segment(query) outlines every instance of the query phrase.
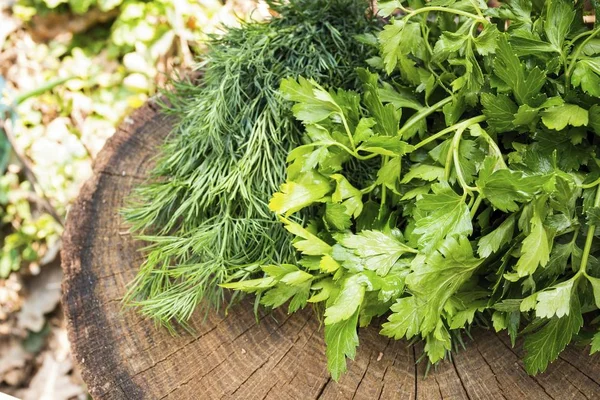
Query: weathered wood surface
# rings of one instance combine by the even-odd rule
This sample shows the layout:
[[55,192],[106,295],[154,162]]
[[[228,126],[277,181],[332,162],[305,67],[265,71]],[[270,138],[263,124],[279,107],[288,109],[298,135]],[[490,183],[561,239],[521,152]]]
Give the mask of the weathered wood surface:
[[250,304],[240,304],[226,317],[212,313],[203,324],[201,315],[191,323],[198,334],[173,337],[131,311],[122,312],[120,299],[142,260],[139,243],[131,238],[119,214],[125,198],[134,186],[142,181],[151,167],[153,158],[170,129],[173,121],[157,113],[158,107],[150,102],[126,120],[98,157],[94,167],[94,175],[84,186],[68,217],[62,257],[65,274],[63,303],[69,322],[69,334],[75,356],[90,391],[95,399],[323,399],[559,399],[600,399],[600,356],[588,357],[587,349],[569,348],[542,376],[528,377],[519,358],[520,350],[511,348],[506,338],[487,331],[477,331],[465,350],[424,378],[424,364],[414,364],[422,349],[378,336],[376,327],[361,330],[359,350],[355,361],[349,363],[349,371],[337,384],[330,379],[327,372],[322,328],[308,309],[290,316],[281,311],[262,314],[257,325]]

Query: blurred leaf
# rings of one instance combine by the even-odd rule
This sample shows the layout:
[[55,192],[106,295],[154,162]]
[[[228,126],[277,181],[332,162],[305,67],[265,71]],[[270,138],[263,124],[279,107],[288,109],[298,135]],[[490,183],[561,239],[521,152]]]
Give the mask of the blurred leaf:
[[41,331],[37,332],[29,331],[27,337],[23,340],[22,345],[27,352],[32,354],[36,354],[40,352],[44,346],[47,336],[51,332],[50,325],[46,323]]

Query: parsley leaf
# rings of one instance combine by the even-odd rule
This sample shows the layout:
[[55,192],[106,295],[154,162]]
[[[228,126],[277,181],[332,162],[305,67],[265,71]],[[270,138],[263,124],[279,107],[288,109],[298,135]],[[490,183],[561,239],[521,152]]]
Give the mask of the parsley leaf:
[[330,325],[348,319],[357,311],[363,300],[368,282],[368,278],[362,274],[356,274],[350,276],[343,281],[338,295],[330,306],[327,307],[325,311],[325,325]]
[[[353,358],[358,340],[355,327],[373,323],[374,317],[389,314],[379,333],[396,339],[423,340],[425,356],[432,364],[445,359],[461,343],[460,335],[478,323],[507,331],[514,347],[517,337],[525,337],[525,366],[531,375],[544,370],[569,343],[583,339],[577,334],[583,325],[583,315],[600,310],[600,257],[600,212],[598,138],[600,134],[600,47],[596,32],[580,22],[581,6],[567,0],[538,1],[514,0],[492,8],[481,1],[436,0],[380,3],[389,20],[376,39],[381,54],[368,61],[374,70],[360,69],[354,90],[340,90],[300,78],[284,81],[281,88],[307,133],[289,154],[286,180],[271,201],[271,209],[281,217],[292,237],[289,242],[299,251],[299,268],[285,264],[262,267],[265,277],[228,286],[262,295],[264,305],[279,306],[288,298],[290,311],[312,303],[324,302],[328,366],[335,380],[346,368],[346,357]],[[587,328],[598,331],[598,321],[587,317]],[[592,353],[600,349],[600,333],[592,341]]]
[[417,251],[404,244],[397,238],[379,231],[369,230],[362,230],[358,235],[350,234],[341,234],[337,236],[337,242],[346,248],[350,250],[361,259],[356,261],[362,263],[366,269],[375,271],[380,275],[385,276],[402,255],[416,253]]
[[357,332],[358,314],[358,309],[350,318],[341,321],[337,323],[325,326],[325,337],[327,361],[327,366],[333,379],[337,381],[347,369],[346,362],[346,358],[354,359],[359,341]]
[[533,214],[530,220],[530,232],[522,243],[521,251],[521,255],[515,267],[515,269],[519,277],[522,277],[533,274],[539,266],[545,267],[550,258],[551,247],[549,244],[549,235],[543,223],[543,219],[542,214],[544,210],[544,197],[535,201],[533,209]]
[[534,375],[545,370],[548,364],[558,358],[558,356],[570,342],[573,336],[578,333],[583,324],[580,304],[577,296],[572,296],[569,313],[562,318],[554,317],[547,322],[536,332],[525,337],[524,348],[526,352],[524,359],[525,367],[528,373]]
[[496,76],[509,86],[513,93],[519,104],[524,104],[535,105],[534,101],[542,88],[546,82],[546,77],[544,73],[536,67],[529,70],[523,65],[509,43],[505,35],[501,35],[498,41],[498,48],[496,52],[496,57],[494,61],[494,72]]
[[457,195],[447,184],[439,183],[432,186],[433,194],[424,195],[421,199],[416,202],[416,206],[421,217],[416,220],[416,224],[413,233],[419,236],[418,241],[420,249],[428,254],[436,250],[446,236],[453,235],[468,235],[472,233],[472,226],[471,219],[468,208],[462,197]]
[[457,237],[450,235],[434,253],[427,257],[417,256],[412,263],[412,272],[406,277],[406,284],[419,301],[419,307],[422,307],[422,319],[420,330],[424,333],[429,333],[433,331],[438,323],[443,308],[448,300],[472,275],[476,268],[480,266],[483,261],[474,257],[471,245],[467,238],[463,236]]

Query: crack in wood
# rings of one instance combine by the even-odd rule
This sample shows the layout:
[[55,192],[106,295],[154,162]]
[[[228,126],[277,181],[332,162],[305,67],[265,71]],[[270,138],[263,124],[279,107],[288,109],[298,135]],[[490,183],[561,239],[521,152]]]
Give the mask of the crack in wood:
[[[380,400],[384,393],[386,384],[385,383],[386,378],[388,371],[394,367],[396,363],[396,360],[398,355],[398,351],[396,350],[391,358],[391,363],[387,365],[386,366],[382,375],[381,381],[382,383],[381,389],[378,396],[378,400]],[[388,344],[389,344],[392,339],[388,339]],[[387,344],[386,347],[387,349]]]
[[277,382],[275,382],[269,389],[265,395],[262,399],[263,400],[267,399],[269,396],[272,390],[276,387],[277,387]]
[[572,381],[570,380],[568,375],[566,373],[564,376],[565,380],[567,380],[579,393],[587,399],[590,399],[590,397],[589,397],[582,391],[581,390],[578,385],[577,385]]
[[[240,384],[238,386],[231,395],[232,396],[236,394],[238,390],[242,389],[244,385],[258,370],[262,369],[264,365],[273,360],[272,354],[257,368],[257,369]],[[298,335],[297,339],[291,343],[284,353],[277,361],[275,365],[270,369],[270,371],[274,370],[290,351],[294,349],[294,345],[299,339],[300,335]],[[305,322],[300,329],[300,333],[308,321],[306,318]],[[286,323],[284,322],[281,327]]]
[[600,382],[595,378],[579,368],[579,367],[571,362],[566,358],[565,358],[561,355],[559,355],[559,359],[560,359],[568,364],[578,371],[580,373],[585,376],[593,382],[599,385],[600,385]]
[[[199,340],[214,329],[213,329],[198,337],[194,338],[185,344],[156,362],[141,371],[135,373],[131,376],[134,377],[147,371],[166,361],[173,356],[186,348],[195,342]],[[249,326],[240,333],[229,342],[222,342],[219,347],[210,352],[214,353],[226,344],[230,344],[243,335],[248,331],[253,328],[257,324],[253,324]],[[215,325],[215,330],[216,329],[219,324]],[[259,320],[265,317],[263,315]]]
[[443,394],[441,390],[441,387],[437,379],[437,376],[435,375],[433,375],[433,378],[436,384],[438,390],[439,396],[440,399],[443,400],[444,398]]
[[[230,396],[234,396],[244,385],[249,380],[259,371],[263,368],[263,366],[267,364],[272,359],[268,358],[267,358],[255,369],[253,370],[251,374],[244,379],[230,395]],[[222,399],[226,397],[226,396],[229,397],[227,393],[225,393],[219,398]]]
[[451,359],[452,364],[456,374],[458,378],[464,392],[467,397],[468,400],[471,400],[471,396],[469,395],[467,387],[466,387],[462,377],[459,370],[458,369],[456,364],[455,357],[452,356]]
[[351,399],[354,400],[359,389],[369,369],[370,364],[372,359],[373,354],[372,352],[369,356],[367,364],[360,379]]
[[[481,351],[476,341],[473,344],[478,353],[480,354],[481,358],[488,367],[490,370],[497,384],[498,390],[502,390],[503,386],[500,382],[497,375],[496,374],[494,369],[492,366],[484,356],[481,352]],[[499,392],[500,396],[505,400],[506,400],[506,398],[502,392]]]
[[414,345],[411,345],[413,352],[412,350],[414,369],[414,398],[418,400],[418,367],[417,362],[416,349]]
[[[518,360],[520,360],[520,356],[516,353],[514,349],[506,344],[497,334],[493,335],[497,338],[500,343],[512,353],[516,356]],[[534,377],[532,377],[531,381],[536,383],[538,387],[542,389],[542,390],[550,399],[554,399],[554,397],[549,394],[544,386]],[[521,370],[528,376],[529,376],[523,366],[521,362],[517,362],[516,365],[518,365]]]
[[192,377],[180,384],[175,388],[159,399],[159,400],[163,400],[171,395],[175,392],[179,390],[183,387],[189,384],[192,380],[196,379],[201,380],[207,376],[217,368],[225,362],[227,361],[228,357],[235,353],[235,350],[232,350],[230,353],[219,362],[206,372],[198,378],[195,374],[192,374]]
[[327,379],[321,387],[320,387],[316,397],[316,399],[321,399],[326,388],[330,383],[332,381],[332,377],[330,375]]

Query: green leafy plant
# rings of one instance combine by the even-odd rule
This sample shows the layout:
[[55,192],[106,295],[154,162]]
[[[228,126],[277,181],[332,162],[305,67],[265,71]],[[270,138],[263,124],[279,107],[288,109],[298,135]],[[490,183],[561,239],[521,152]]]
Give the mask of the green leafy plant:
[[[510,0],[498,8],[488,8],[484,1],[380,2],[381,13],[391,19],[378,36],[380,55],[368,61],[380,74],[360,69],[361,87],[358,91],[327,89],[310,79],[292,77],[282,82],[281,92],[294,103],[293,114],[305,125],[305,142],[289,153],[287,179],[268,204],[295,238],[292,242],[300,256],[299,262],[262,265],[263,278],[223,284],[228,288],[258,294],[262,305],[275,308],[287,304],[290,313],[311,303],[323,303],[328,366],[334,379],[339,379],[358,344],[357,326],[366,326],[376,317],[390,312],[380,334],[398,339],[425,340],[424,352],[432,364],[444,359],[474,324],[508,332],[513,345],[517,336],[524,336],[525,366],[531,375],[543,371],[571,341],[589,339],[598,326],[596,316],[600,307],[600,272],[598,234],[600,202],[600,173],[597,145],[600,132],[600,29],[584,26],[582,4],[564,0],[542,1]],[[600,350],[600,333],[593,335],[592,352]],[[358,181],[354,172],[359,168],[363,175]],[[314,218],[306,221],[306,209]]]
[[[28,265],[33,267],[53,260],[60,246],[61,224],[69,204],[76,196],[80,186],[91,173],[91,160],[118,125],[133,109],[143,104],[156,90],[161,73],[169,70],[166,64],[178,66],[185,65],[189,57],[204,50],[196,41],[217,30],[221,22],[235,22],[231,1],[227,6],[218,0],[204,2],[136,1],[54,1],[20,0],[12,3],[12,17],[27,21],[35,16],[35,24],[24,23],[21,29],[8,36],[5,47],[19,47],[19,56],[14,67],[5,70],[7,83],[0,77],[0,98],[0,119],[0,209],[2,245],[0,251],[0,280]],[[12,135],[19,148],[15,153],[3,132],[3,120],[9,121]],[[46,41],[30,40],[39,31],[48,36]],[[25,87],[35,89],[11,98],[15,88],[21,90]],[[22,80],[19,71],[31,70],[36,72]]]
[[[6,279],[12,271],[18,271],[23,263],[37,263],[42,261],[49,248],[54,248],[59,241],[62,221],[39,186],[27,162],[22,156],[14,151],[12,144],[14,140],[11,130],[18,118],[16,107],[25,100],[35,97],[68,81],[71,77],[52,81],[36,89],[15,97],[12,106],[3,101],[5,86],[5,80],[0,75],[0,174],[0,234],[4,242],[0,250],[0,279]],[[18,174],[22,171],[8,170],[9,160],[16,156],[28,181]],[[35,198],[36,206],[32,207],[30,201]]]
[[312,1],[296,0],[289,2],[270,2],[270,8],[278,15],[265,23],[247,23],[209,41],[207,58],[197,67],[202,75],[200,82],[179,81],[167,107],[182,119],[165,146],[154,170],[151,182],[139,188],[125,216],[138,236],[148,242],[147,258],[126,297],[126,303],[139,307],[142,313],[170,328],[174,320],[185,323],[199,304],[219,307],[225,299],[219,284],[234,279],[247,279],[260,270],[261,264],[293,262],[296,258],[288,236],[267,207],[268,199],[284,178],[287,152],[301,142],[302,130],[289,111],[287,103],[277,92],[282,77],[304,74],[327,85],[351,87],[356,79],[355,68],[364,64],[364,59],[375,52],[355,36],[374,31],[377,23],[366,16],[367,2],[351,0],[336,0],[324,4]]

